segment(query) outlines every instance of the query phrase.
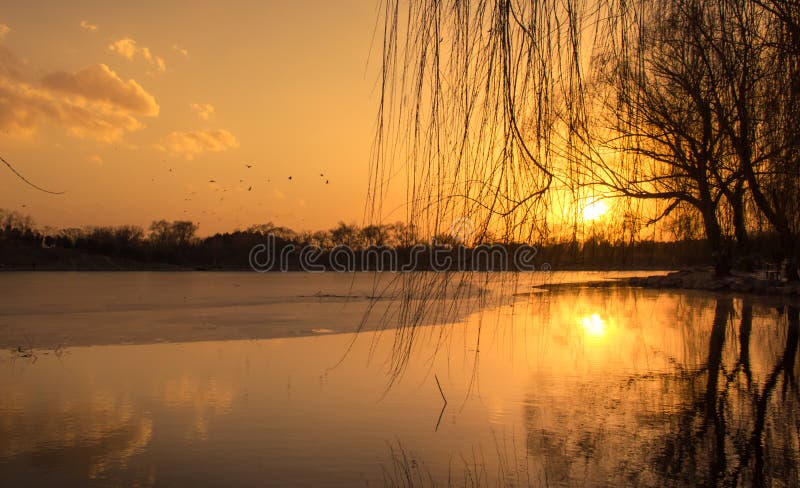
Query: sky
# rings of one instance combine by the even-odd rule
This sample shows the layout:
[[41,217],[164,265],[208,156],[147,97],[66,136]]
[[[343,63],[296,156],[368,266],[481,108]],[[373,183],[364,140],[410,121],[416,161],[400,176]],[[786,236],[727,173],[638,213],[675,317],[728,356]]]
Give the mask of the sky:
[[66,192],[56,196],[37,191],[0,166],[0,208],[30,214],[39,226],[67,227],[132,224],[146,227],[155,219],[198,221],[201,236],[267,222],[303,230],[329,229],[339,221],[362,222],[367,191],[370,154],[378,105],[377,83],[380,58],[372,50],[378,3],[364,0],[248,1],[32,1],[7,3],[0,10],[0,155],[31,181],[49,190]]

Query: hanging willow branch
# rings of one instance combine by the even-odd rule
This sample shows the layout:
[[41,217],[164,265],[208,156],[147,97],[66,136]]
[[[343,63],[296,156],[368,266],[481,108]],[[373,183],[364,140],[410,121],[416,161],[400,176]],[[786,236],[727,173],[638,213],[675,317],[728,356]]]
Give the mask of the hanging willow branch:
[[0,156],[0,161],[6,165],[15,175],[25,183],[34,188],[38,190],[49,194],[58,195],[64,194],[66,192],[57,192],[48,190],[41,187],[35,184],[29,180],[20,173],[8,162],[4,158]]
[[627,31],[635,26],[637,2],[536,1],[488,0],[474,1],[386,0],[383,5],[383,61],[381,75],[381,99],[371,181],[371,219],[380,220],[391,174],[406,175],[406,218],[417,225],[420,236],[432,236],[447,229],[452,220],[466,216],[473,220],[481,238],[491,231],[506,241],[546,237],[553,219],[560,225],[576,216],[563,214],[575,210],[563,202],[580,199],[585,175],[578,156],[586,153],[583,147],[590,139],[587,124],[589,109],[585,76],[598,50],[626,50]]

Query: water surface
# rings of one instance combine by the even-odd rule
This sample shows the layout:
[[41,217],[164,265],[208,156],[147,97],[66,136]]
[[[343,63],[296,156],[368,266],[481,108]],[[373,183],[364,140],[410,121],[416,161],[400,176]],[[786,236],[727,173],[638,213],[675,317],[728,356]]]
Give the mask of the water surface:
[[[2,484],[263,486],[446,485],[565,485],[798,484],[798,309],[724,295],[620,288],[573,288],[541,293],[542,276],[480,278],[448,283],[438,301],[415,295],[407,309],[398,308],[402,294],[390,285],[393,275],[197,273],[0,273],[0,469]],[[571,282],[610,278],[618,275],[572,273],[550,276],[547,280]],[[423,310],[422,319],[399,323],[410,311]],[[421,295],[437,297],[435,285]]]

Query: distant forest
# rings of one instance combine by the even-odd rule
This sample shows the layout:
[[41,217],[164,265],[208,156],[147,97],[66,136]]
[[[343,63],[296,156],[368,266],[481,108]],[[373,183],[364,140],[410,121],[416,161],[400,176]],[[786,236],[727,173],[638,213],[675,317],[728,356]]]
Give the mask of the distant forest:
[[[277,251],[292,244],[298,249],[304,246],[317,246],[324,254],[337,246],[349,246],[358,254],[376,246],[387,246],[396,249],[401,257],[407,256],[412,245],[423,244],[428,249],[449,249],[454,257],[458,257],[459,241],[451,235],[438,235],[433,240],[423,241],[414,237],[414,229],[402,223],[361,227],[341,222],[332,229],[314,232],[299,232],[269,223],[227,233],[220,233],[207,237],[197,237],[198,225],[189,221],[154,221],[147,230],[137,226],[93,227],[60,229],[38,228],[30,217],[17,212],[0,210],[0,269],[7,270],[185,270],[249,270],[249,253],[254,246],[265,243],[269,235],[274,236]],[[538,250],[533,263],[539,269],[565,270],[569,269],[670,268],[709,265],[706,249],[707,244],[703,239],[687,238],[666,242],[648,241],[627,241],[607,235],[597,235],[581,242],[552,240],[545,242],[510,243],[486,237],[470,245],[497,244],[511,251],[521,244],[534,245]],[[734,264],[740,269],[749,270],[777,260],[781,254],[781,246],[776,234],[752,235],[753,249],[759,249],[759,254],[738,255]],[[300,270],[299,255],[297,251],[289,253],[289,270]]]

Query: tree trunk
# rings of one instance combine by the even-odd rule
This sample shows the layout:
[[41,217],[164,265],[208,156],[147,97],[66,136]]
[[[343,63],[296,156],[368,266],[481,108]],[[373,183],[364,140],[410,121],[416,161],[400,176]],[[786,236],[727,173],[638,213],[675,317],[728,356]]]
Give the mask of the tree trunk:
[[702,198],[700,211],[702,216],[707,240],[708,241],[714,266],[716,276],[729,276],[731,267],[730,262],[730,256],[724,241],[721,228],[717,219],[715,208],[712,202],[708,199]]
[[732,209],[734,230],[737,245],[739,252],[745,254],[748,250],[748,242],[749,240],[746,226],[744,200],[743,195],[744,191],[741,179],[737,184],[735,189],[729,200]]

